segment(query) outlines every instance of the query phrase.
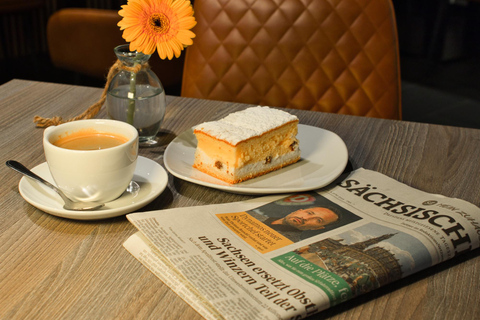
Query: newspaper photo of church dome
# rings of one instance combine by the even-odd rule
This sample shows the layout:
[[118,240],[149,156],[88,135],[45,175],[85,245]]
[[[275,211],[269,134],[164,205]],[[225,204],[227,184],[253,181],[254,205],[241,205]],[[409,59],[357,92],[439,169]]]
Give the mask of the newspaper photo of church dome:
[[298,255],[316,265],[340,277],[347,283],[352,292],[352,297],[362,294],[426,268],[432,265],[429,253],[423,244],[408,234],[376,224],[372,223],[363,226],[311,244],[294,251]]

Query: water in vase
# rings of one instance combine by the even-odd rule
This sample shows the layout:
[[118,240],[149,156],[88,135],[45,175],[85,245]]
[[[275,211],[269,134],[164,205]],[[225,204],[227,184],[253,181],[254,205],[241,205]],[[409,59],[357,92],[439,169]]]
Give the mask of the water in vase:
[[[128,96],[130,89],[130,85],[122,85],[108,92],[106,102],[108,114],[110,118],[131,123],[138,130],[139,134],[140,143],[147,144],[152,144],[156,143],[155,137],[159,130],[164,118],[166,106],[165,92],[163,88],[153,87],[149,85],[136,85],[135,99],[129,99]],[[134,105],[133,116],[133,124],[129,118],[129,108]]]

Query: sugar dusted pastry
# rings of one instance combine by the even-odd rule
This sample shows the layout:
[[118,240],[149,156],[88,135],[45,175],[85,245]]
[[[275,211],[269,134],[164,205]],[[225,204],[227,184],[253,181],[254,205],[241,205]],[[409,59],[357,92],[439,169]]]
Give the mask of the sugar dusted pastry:
[[232,184],[256,177],[296,162],[300,159],[299,143],[296,137],[298,129],[298,118],[286,112],[273,108],[257,106],[249,108],[229,115],[221,120],[202,123],[193,129],[198,142],[193,167],[219,179]]

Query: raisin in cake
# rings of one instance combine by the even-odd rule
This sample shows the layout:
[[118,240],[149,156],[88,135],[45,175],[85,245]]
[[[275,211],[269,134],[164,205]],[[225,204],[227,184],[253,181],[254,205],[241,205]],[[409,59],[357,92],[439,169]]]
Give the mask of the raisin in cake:
[[300,157],[299,143],[296,137],[298,129],[298,117],[277,109],[257,106],[249,108],[229,115],[221,120],[202,123],[193,129],[198,142],[195,154],[194,168],[229,183],[236,183],[262,175],[298,161]]

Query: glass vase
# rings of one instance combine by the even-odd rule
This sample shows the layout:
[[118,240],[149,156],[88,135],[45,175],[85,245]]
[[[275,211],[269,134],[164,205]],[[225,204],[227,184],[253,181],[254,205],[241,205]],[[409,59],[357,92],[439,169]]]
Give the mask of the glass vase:
[[166,101],[164,89],[159,79],[150,68],[147,63],[151,55],[147,55],[140,52],[133,52],[129,50],[129,44],[116,46],[114,51],[121,63],[119,70],[112,79],[107,91],[106,103],[108,116],[112,119],[123,121],[132,125],[138,130],[140,146],[152,146],[158,143],[156,136],[160,128],[164,118],[166,107]]

